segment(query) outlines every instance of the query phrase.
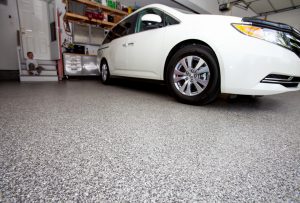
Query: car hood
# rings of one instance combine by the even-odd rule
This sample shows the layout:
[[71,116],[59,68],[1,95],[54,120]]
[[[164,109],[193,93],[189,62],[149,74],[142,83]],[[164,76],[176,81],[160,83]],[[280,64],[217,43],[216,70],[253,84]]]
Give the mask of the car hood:
[[226,23],[224,24],[238,23],[242,22],[242,18],[238,17],[230,16],[217,15],[203,14],[188,14],[184,16],[183,21],[187,23],[193,22],[191,23],[200,22],[204,22],[214,24],[220,24]]

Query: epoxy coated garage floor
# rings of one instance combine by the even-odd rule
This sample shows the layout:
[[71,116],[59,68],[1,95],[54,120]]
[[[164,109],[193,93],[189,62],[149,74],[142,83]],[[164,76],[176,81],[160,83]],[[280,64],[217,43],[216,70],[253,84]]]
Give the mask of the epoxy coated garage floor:
[[32,84],[0,83],[0,202],[30,202],[35,201],[58,202],[144,202],[179,202],[183,201],[208,202],[300,202],[300,92],[264,97],[255,101],[244,97],[231,102],[223,98],[208,106],[191,106],[178,103],[169,96],[164,86],[142,83],[119,81],[110,86],[105,86],[96,81],[73,81],[58,83],[36,83]]

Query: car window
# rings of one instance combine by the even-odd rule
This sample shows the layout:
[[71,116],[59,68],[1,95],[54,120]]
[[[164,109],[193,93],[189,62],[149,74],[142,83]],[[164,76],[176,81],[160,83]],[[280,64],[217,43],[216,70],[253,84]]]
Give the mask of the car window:
[[135,29],[135,27],[137,15],[135,15],[137,14],[133,15],[124,20],[114,27],[107,35],[103,42],[103,44],[105,44],[109,43],[113,40],[130,34],[134,33]]
[[159,28],[164,26],[164,13],[161,11],[156,9],[150,8],[148,9],[146,9],[140,12],[137,19],[136,27],[135,31],[136,33],[148,30]]
[[166,26],[179,24],[179,21],[176,20],[172,17],[167,14],[165,14],[165,24]]

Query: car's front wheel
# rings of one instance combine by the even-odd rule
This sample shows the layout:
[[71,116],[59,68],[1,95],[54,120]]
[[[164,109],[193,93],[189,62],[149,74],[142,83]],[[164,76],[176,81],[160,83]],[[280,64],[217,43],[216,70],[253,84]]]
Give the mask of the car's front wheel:
[[110,81],[110,74],[108,65],[106,61],[103,61],[101,65],[100,73],[101,75],[101,80],[103,84],[108,84]]
[[167,78],[170,89],[173,94],[178,101],[185,103],[194,104],[198,104],[203,105],[211,102],[216,99],[219,94],[220,90],[220,86],[219,69],[217,61],[213,51],[209,47],[195,44],[196,45],[189,45],[182,48],[174,54],[168,66]]

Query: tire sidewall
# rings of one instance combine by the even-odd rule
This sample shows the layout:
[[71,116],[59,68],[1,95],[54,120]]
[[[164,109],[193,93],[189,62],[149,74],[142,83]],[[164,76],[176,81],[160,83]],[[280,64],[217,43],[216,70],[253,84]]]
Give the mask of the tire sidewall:
[[[104,84],[108,84],[110,79],[110,73],[108,63],[105,61],[104,60],[101,64],[100,69],[100,78],[102,83]],[[105,64],[107,68],[107,75],[106,80],[103,79],[102,72],[103,71],[102,68],[102,66]]]
[[[206,104],[210,102],[216,98],[220,91],[220,80],[219,67],[215,56],[213,51],[208,47],[201,45],[189,45],[182,48],[175,53],[170,62],[168,66],[167,73],[167,81],[170,89],[173,94],[177,100],[184,103],[195,104]],[[210,74],[210,79],[208,84],[204,91],[198,95],[192,96],[188,96],[184,95],[177,90],[173,81],[173,76],[174,70],[176,66],[180,60],[187,56],[191,56],[192,55],[197,56],[203,59],[207,64],[209,68]]]

